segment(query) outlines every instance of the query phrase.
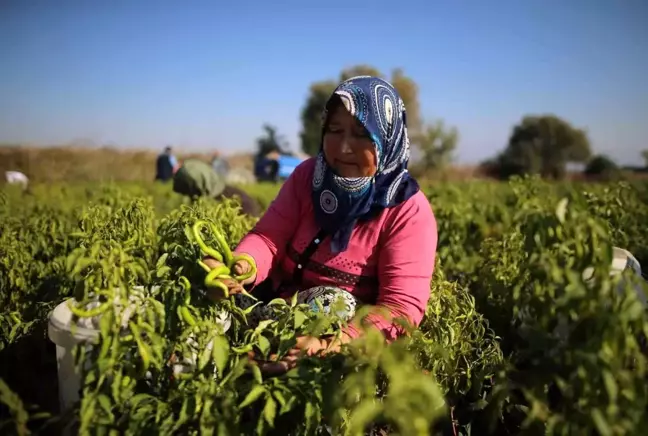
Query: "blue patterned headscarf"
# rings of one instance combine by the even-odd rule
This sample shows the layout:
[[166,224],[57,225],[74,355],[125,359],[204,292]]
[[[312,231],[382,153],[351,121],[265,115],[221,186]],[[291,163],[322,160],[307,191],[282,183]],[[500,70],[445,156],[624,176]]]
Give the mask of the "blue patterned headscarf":
[[[406,124],[406,117],[404,103],[393,86],[385,80],[370,76],[358,76],[345,81],[338,86],[331,97],[323,114],[324,124],[322,132],[322,142],[318,156],[312,182],[312,197],[316,221],[320,227],[332,235],[331,246],[332,252],[339,253],[346,250],[355,224],[360,220],[369,219],[382,210],[400,204],[414,195],[419,189],[417,182],[411,177],[407,170],[410,153],[410,147]],[[329,104],[333,98],[339,98],[347,109],[367,130],[375,145],[377,161],[377,171],[373,177],[346,178],[336,175],[326,162],[323,149],[323,139],[327,121]]]

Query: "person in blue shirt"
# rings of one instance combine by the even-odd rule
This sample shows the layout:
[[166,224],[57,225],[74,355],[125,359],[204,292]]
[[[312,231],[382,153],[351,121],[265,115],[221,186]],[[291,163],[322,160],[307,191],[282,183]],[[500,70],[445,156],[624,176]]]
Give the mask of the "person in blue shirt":
[[158,156],[156,164],[156,175],[155,179],[165,182],[171,180],[177,167],[177,161],[176,157],[172,153],[172,148],[168,145],[164,150],[164,152]]
[[258,181],[278,182],[279,166],[279,161],[280,155],[278,151],[273,151],[264,155],[258,155],[255,159],[255,175]]

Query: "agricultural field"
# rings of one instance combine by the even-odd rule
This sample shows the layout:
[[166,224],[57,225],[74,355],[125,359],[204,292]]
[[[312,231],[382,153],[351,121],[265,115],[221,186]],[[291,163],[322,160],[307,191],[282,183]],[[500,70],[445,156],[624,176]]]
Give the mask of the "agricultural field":
[[[534,179],[515,179],[509,183],[486,182],[438,183],[423,186],[437,217],[439,233],[438,258],[425,319],[408,336],[388,345],[371,332],[336,355],[305,358],[298,367],[280,377],[265,377],[248,359],[250,351],[262,356],[287,350],[298,335],[333,331],[340,321],[313,313],[291,302],[275,302],[276,320],[249,329],[243,312],[228,299],[216,304],[205,297],[200,247],[190,228],[200,219],[214,223],[232,249],[255,221],[240,214],[236,202],[205,200],[190,204],[165,186],[151,183],[54,183],[35,185],[28,194],[10,186],[0,187],[0,434],[59,434],[65,427],[91,435],[151,434],[286,435],[347,434],[453,435],[560,434],[639,435],[648,428],[647,349],[648,317],[633,287],[644,285],[632,274],[610,277],[613,245],[631,251],[642,265],[648,265],[648,184],[557,184]],[[74,349],[75,363],[81,374],[80,400],[64,411],[59,408],[56,347],[48,338],[48,316],[54,308],[71,297],[80,323],[92,317],[99,334],[96,343]],[[260,184],[243,187],[267,207],[280,187]],[[230,317],[231,328],[222,332],[223,313]],[[594,274],[587,280],[582,273],[592,266]],[[136,300],[134,312],[123,309]],[[215,242],[205,234],[208,246]]]

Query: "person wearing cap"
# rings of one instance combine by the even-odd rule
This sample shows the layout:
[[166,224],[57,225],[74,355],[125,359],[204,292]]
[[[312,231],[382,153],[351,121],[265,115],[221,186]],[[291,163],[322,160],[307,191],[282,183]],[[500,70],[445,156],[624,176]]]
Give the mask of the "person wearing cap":
[[216,172],[211,165],[197,159],[186,159],[173,176],[173,191],[182,195],[188,196],[193,199],[204,196],[213,198],[217,200],[223,198],[233,198],[238,197],[242,208],[242,213],[252,216],[259,216],[261,212],[261,208],[259,203],[242,190],[233,186],[226,184],[225,178]]

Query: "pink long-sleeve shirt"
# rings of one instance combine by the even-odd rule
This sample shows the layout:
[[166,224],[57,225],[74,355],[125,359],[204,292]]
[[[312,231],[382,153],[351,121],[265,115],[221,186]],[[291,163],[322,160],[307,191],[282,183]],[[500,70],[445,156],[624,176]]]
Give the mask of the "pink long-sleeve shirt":
[[[331,253],[329,237],[323,240],[303,268],[303,276],[299,291],[321,285],[337,286],[350,292],[362,303],[380,306],[389,310],[392,320],[388,320],[378,314],[370,315],[369,319],[390,341],[402,334],[402,329],[393,319],[404,316],[410,323],[418,326],[423,316],[430,294],[430,284],[434,267],[437,242],[437,225],[431,206],[423,193],[419,192],[396,207],[383,210],[375,219],[355,225],[347,250],[338,254]],[[290,282],[300,255],[320,231],[315,219],[311,196],[311,183],[316,159],[309,159],[298,166],[282,186],[278,195],[250,233],[243,238],[235,251],[250,254],[258,265],[255,286],[270,277],[276,290],[281,283]],[[278,296],[289,297],[299,289],[278,288]],[[359,331],[351,323],[344,333],[357,338]]]

